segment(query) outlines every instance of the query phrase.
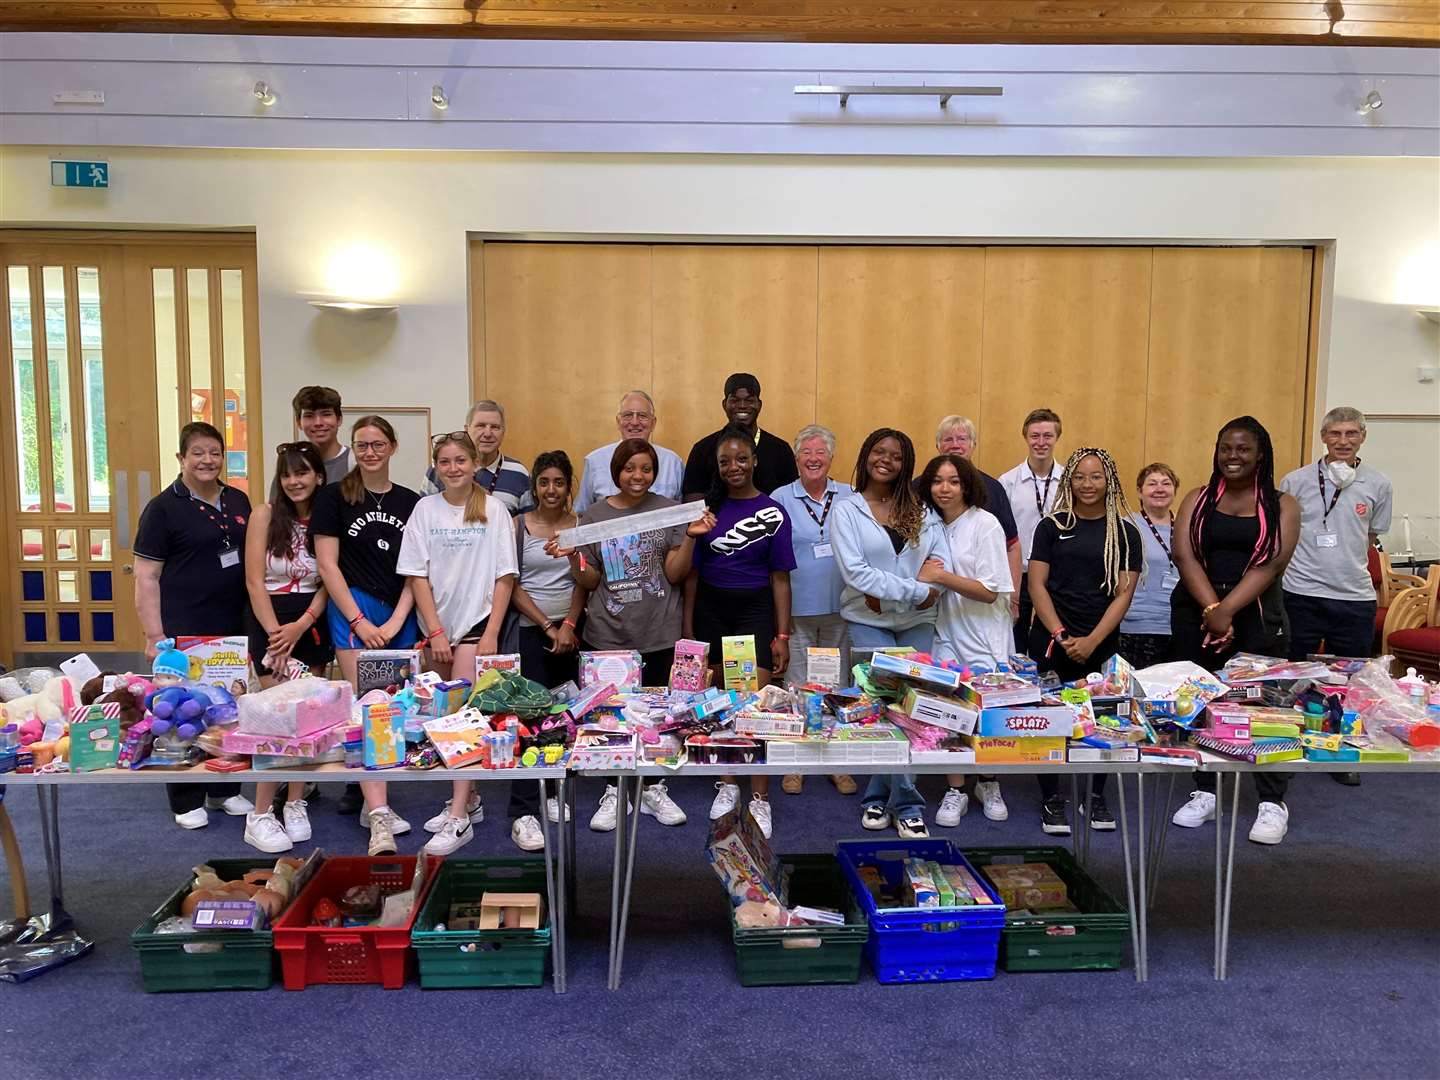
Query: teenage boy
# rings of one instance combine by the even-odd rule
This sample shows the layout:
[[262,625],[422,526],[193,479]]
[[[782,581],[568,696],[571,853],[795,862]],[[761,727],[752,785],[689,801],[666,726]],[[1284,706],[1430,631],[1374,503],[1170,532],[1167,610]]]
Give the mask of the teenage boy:
[[1047,407],[1030,411],[1022,425],[1022,435],[1028,448],[1026,460],[1000,476],[999,481],[1006,491],[1019,536],[1021,571],[1018,601],[1018,619],[1015,626],[1016,649],[1020,654],[1026,652],[1033,613],[1026,577],[1036,527],[1053,508],[1057,496],[1061,470],[1055,466],[1055,448],[1061,433],[1061,418]]
[[[681,485],[683,465],[677,453],[652,442],[652,436],[658,420],[653,400],[645,391],[636,389],[628,392],[620,401],[616,416],[617,429],[621,439],[639,439],[652,443],[659,461],[659,471],[650,490],[655,494],[677,501],[681,498]],[[586,454],[575,509],[578,514],[602,498],[617,494],[618,488],[610,477],[610,462],[619,441],[613,441]]]
[[352,469],[354,464],[349,447],[342,445],[339,438],[343,415],[341,397],[338,391],[330,387],[311,385],[300,388],[292,401],[294,419],[307,440],[317,447],[325,464],[326,484],[338,482]]
[[[532,508],[529,469],[518,460],[501,454],[501,447],[506,431],[506,416],[503,406],[492,400],[485,399],[472,404],[463,427],[477,449],[478,458],[474,481],[500,502],[512,513]],[[420,487],[421,495],[438,494],[444,489],[432,465],[426,472]]]
[[[776,436],[760,429],[758,420],[762,407],[760,382],[753,374],[735,372],[725,380],[722,404],[729,425],[737,426],[749,433],[755,442],[757,460],[753,480],[755,487],[762,492],[769,492],[795,481],[799,476],[793,451],[788,443]],[[702,498],[710,491],[717,470],[716,451],[721,431],[716,431],[696,442],[689,453],[683,476],[682,488],[686,501]]]

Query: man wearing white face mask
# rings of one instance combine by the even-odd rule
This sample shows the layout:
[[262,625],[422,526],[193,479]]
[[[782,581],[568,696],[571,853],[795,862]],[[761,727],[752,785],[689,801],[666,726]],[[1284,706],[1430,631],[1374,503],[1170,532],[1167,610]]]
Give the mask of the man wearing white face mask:
[[1290,657],[1295,660],[1320,651],[1350,657],[1371,656],[1377,600],[1367,566],[1368,549],[1378,534],[1388,531],[1391,518],[1391,481],[1361,461],[1357,454],[1366,437],[1366,419],[1358,409],[1337,406],[1325,415],[1320,434],[1327,451],[1321,459],[1286,475],[1279,487],[1299,501],[1301,512],[1300,538],[1283,578],[1284,603],[1290,624]]

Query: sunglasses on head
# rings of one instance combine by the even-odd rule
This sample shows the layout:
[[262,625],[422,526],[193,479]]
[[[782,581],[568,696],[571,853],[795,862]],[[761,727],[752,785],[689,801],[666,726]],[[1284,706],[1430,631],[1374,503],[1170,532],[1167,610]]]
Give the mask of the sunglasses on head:
[[276,454],[294,452],[299,453],[304,451],[308,447],[313,447],[313,445],[307,441],[298,441],[294,442],[287,442],[281,443],[276,446]]
[[443,443],[450,441],[460,442],[465,445],[474,447],[473,441],[468,432],[464,430],[460,430],[436,435],[432,437],[432,447],[437,447]]

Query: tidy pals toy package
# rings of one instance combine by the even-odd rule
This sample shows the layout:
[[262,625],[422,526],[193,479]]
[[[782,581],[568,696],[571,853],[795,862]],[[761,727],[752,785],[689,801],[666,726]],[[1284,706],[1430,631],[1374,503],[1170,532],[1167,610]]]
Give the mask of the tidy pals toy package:
[[251,672],[248,641],[244,636],[209,637],[201,636],[182,636],[175,639],[175,647],[186,655],[190,664],[189,677],[191,681],[222,687],[237,696],[244,693],[248,687]]

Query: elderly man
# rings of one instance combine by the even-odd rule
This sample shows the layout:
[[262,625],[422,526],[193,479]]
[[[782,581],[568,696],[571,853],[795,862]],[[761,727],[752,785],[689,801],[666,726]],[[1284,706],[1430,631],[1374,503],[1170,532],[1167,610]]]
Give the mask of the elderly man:
[[[657,420],[653,399],[644,390],[630,390],[622,397],[616,416],[616,425],[622,439],[641,439],[653,444],[659,463],[659,471],[650,491],[666,498],[680,501],[683,464],[675,452],[653,443],[652,436]],[[595,449],[586,455],[574,510],[581,512],[600,499],[616,494],[618,490],[610,476],[610,462],[619,440]]]
[[[511,513],[530,509],[533,504],[530,487],[529,471],[523,463],[502,453],[501,448],[507,429],[505,409],[497,402],[487,399],[474,403],[468,411],[464,429],[477,449],[478,457],[474,481],[502,503]],[[436,494],[444,489],[432,465],[421,481],[420,495]]]
[[[987,497],[985,509],[994,515],[1000,523],[1006,540],[1007,557],[1015,589],[1011,599],[1012,618],[1018,616],[1019,595],[1022,578],[1020,546],[1016,522],[1005,487],[993,476],[981,471],[980,476],[985,485]],[[942,453],[954,453],[969,460],[978,447],[978,435],[973,421],[966,417],[952,414],[943,418],[937,427],[935,442],[937,450]]]

